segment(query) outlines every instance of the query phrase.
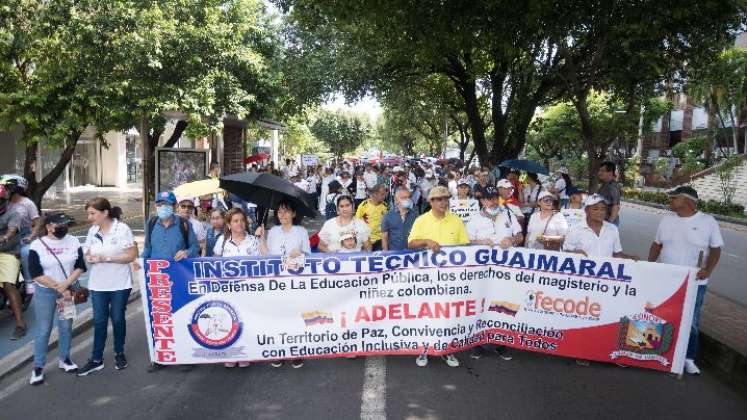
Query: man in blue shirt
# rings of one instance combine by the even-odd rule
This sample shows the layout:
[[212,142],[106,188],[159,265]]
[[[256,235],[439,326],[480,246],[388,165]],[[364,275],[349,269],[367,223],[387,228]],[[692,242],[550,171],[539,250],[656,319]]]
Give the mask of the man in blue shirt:
[[194,231],[191,227],[189,222],[174,214],[176,199],[172,192],[159,192],[156,198],[156,207],[157,217],[149,220],[146,227],[144,248],[142,258],[171,259],[176,261],[186,258],[195,258],[199,256],[200,246]]
[[402,250],[407,249],[408,239],[409,235],[418,213],[414,209],[410,191],[406,188],[402,187],[396,190],[395,199],[395,207],[385,214],[381,224],[382,240],[382,250]]

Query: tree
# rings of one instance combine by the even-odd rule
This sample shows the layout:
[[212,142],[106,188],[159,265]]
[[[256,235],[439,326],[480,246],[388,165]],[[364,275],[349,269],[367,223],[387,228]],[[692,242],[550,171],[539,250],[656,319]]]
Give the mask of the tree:
[[357,116],[338,112],[320,111],[315,122],[311,126],[311,131],[316,138],[326,144],[329,150],[335,157],[338,161],[343,159],[344,154],[351,152],[359,145],[364,143],[370,134],[371,129],[368,122]]
[[[732,146],[737,154],[739,150],[739,128],[742,122],[740,117],[747,108],[747,49],[734,47],[725,50],[715,59],[697,73],[687,87],[687,92],[692,96],[694,100],[703,103],[709,111],[709,118],[718,118],[718,124],[712,124],[713,127],[719,126],[723,127],[730,126],[732,134]],[[743,151],[747,152],[747,138],[745,138]]]
[[[466,114],[477,155],[483,163],[495,163],[515,156],[523,149],[528,128],[536,109],[567,95],[576,97],[586,137],[592,138],[583,101],[592,89],[613,91],[617,96],[641,99],[656,82],[697,55],[707,57],[713,50],[709,42],[726,40],[744,19],[743,4],[724,0],[705,3],[693,0],[678,3],[677,8],[662,8],[660,2],[649,0],[641,2],[571,2],[559,7],[556,2],[541,0],[518,2],[496,1],[401,2],[391,0],[365,4],[335,0],[275,0],[286,12],[295,29],[296,44],[306,57],[319,61],[328,86],[343,89],[351,99],[371,92],[381,95],[401,89],[431,75],[448,78],[461,100],[462,110]],[[489,103],[488,123],[481,113],[480,100]],[[637,114],[636,101],[624,100],[631,114]]]
[[[187,117],[177,124],[174,136],[166,142],[173,143],[186,128],[192,135],[205,135],[209,130],[220,128],[224,115],[257,116],[275,108],[281,85],[267,55],[272,53],[273,32],[260,2],[256,0],[236,0],[232,1],[164,0],[140,2],[77,0],[9,0],[0,9],[0,130],[23,125],[22,143],[27,151],[23,174],[28,178],[30,195],[39,207],[43,195],[69,163],[80,135],[89,126],[95,127],[101,140],[106,132],[148,126],[148,147],[154,150],[166,124],[164,112],[181,110]],[[40,143],[63,148],[60,158],[52,170],[36,183],[37,151]],[[146,162],[146,173],[153,173],[152,162]]]

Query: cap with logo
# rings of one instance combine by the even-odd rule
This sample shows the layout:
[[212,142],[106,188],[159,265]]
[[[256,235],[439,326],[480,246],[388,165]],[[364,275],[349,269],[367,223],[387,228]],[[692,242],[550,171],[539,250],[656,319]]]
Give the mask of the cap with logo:
[[469,180],[466,178],[460,178],[457,182],[457,186],[461,186],[463,185],[469,187],[471,186]]
[[576,194],[585,194],[585,191],[579,187],[573,186],[569,188],[566,191],[569,196]]
[[684,197],[689,199],[695,202],[699,199],[697,191],[693,188],[689,186],[680,186],[668,192],[668,197]]
[[169,191],[162,191],[157,194],[156,199],[156,203],[165,202],[173,205],[177,202],[176,198],[173,192]]
[[495,198],[499,196],[497,187],[492,186],[487,186],[487,187],[483,189],[482,196],[482,197],[487,199],[491,198]]

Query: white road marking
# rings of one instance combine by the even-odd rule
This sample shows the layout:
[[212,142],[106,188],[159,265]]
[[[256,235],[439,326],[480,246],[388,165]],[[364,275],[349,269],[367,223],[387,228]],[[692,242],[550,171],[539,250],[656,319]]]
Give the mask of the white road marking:
[[726,252],[725,254],[731,257],[736,258],[741,258],[740,256],[730,253]]
[[386,361],[382,355],[377,357],[367,357],[365,362],[364,377],[361,406],[361,420],[386,420]]
[[[0,391],[0,401],[1,401],[10,396],[24,387],[32,387],[28,382],[29,378],[27,375],[21,375],[20,378]],[[93,340],[92,327],[90,330],[91,336],[74,346],[70,350],[71,355],[91,347]],[[56,369],[58,361],[55,357],[54,360],[48,361],[44,368],[45,372],[47,372],[51,369]],[[141,305],[135,305],[138,309],[127,314],[126,319],[129,321],[143,310]],[[108,329],[108,336],[111,337],[112,333],[111,324]]]

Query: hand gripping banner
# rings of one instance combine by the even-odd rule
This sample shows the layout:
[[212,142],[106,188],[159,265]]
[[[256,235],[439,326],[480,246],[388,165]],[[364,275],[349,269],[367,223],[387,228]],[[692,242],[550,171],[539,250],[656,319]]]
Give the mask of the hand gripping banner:
[[696,293],[695,268],[609,258],[587,258],[578,254],[516,248],[504,249],[479,246],[447,247],[436,254],[429,251],[382,252],[363,254],[310,254],[298,266],[287,266],[281,257],[202,258],[178,261],[146,259],[141,286],[151,361],[160,364],[183,364],[375,355],[438,355],[461,352],[480,344],[506,345],[515,349],[595,361],[617,363],[677,373],[682,373]]

